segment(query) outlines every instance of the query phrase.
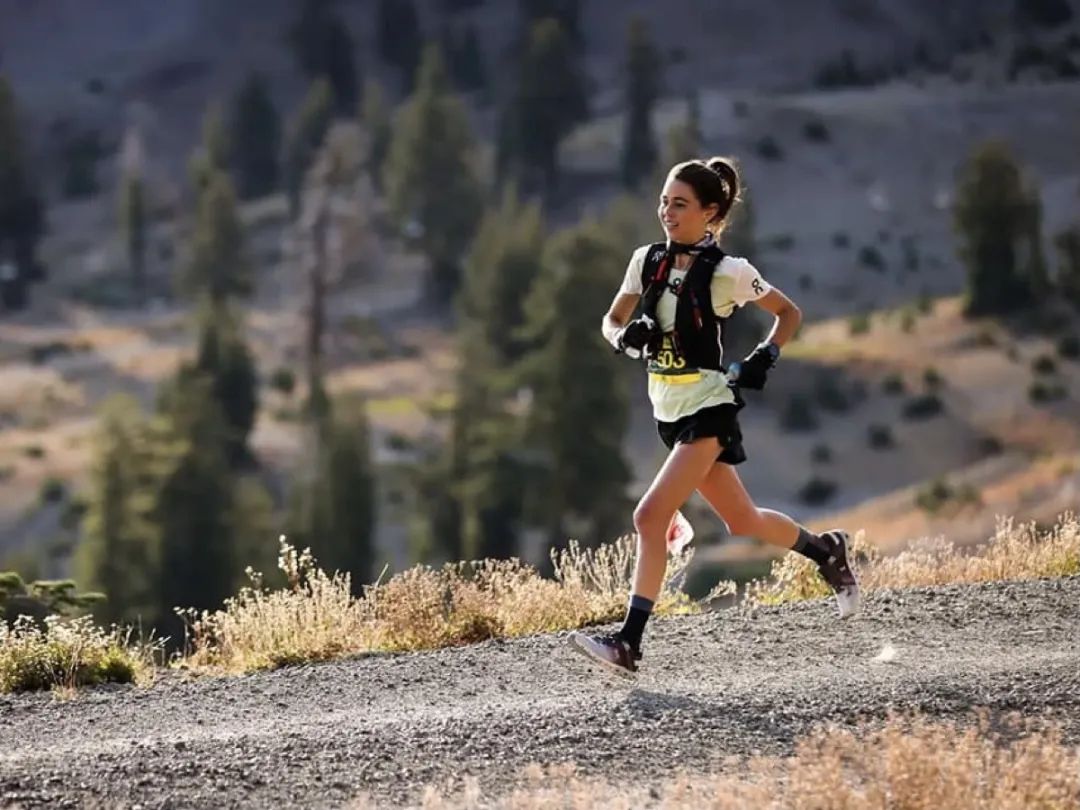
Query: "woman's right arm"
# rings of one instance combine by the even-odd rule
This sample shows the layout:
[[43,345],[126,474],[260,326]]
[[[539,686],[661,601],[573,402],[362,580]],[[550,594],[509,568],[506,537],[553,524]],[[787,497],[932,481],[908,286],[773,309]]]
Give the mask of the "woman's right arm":
[[613,346],[618,347],[618,334],[628,323],[641,296],[635,293],[620,292],[615,297],[602,322],[602,333],[605,339]]

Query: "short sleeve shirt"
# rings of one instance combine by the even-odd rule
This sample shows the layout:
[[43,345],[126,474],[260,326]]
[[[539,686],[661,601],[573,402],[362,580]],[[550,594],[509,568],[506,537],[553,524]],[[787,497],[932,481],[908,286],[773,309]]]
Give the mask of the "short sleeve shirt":
[[[669,422],[690,415],[706,407],[735,402],[726,375],[721,371],[701,369],[699,379],[691,383],[675,385],[650,374],[649,393],[656,420]],[[717,266],[711,282],[711,295],[714,312],[719,317],[729,317],[735,309],[766,295],[772,288],[746,258],[726,256]],[[678,270],[673,268],[669,273],[668,286],[657,302],[657,321],[665,334],[674,330],[677,299],[675,292],[684,280],[688,269]],[[651,246],[646,245],[636,249],[630,260],[619,292],[638,295],[643,294],[642,275],[646,256]]]

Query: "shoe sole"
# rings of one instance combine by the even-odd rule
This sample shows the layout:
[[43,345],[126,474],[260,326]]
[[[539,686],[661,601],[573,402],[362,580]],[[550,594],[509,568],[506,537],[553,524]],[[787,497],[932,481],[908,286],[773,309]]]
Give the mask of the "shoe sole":
[[843,560],[846,566],[851,573],[854,583],[854,594],[846,609],[845,604],[839,594],[835,594],[839,613],[841,619],[847,619],[859,613],[862,601],[861,594],[861,587],[857,573],[848,558],[848,545],[850,538],[847,532],[837,532],[842,539]]
[[631,680],[635,679],[637,673],[624,668],[607,660],[593,654],[588,647],[581,640],[581,635],[576,631],[570,634],[569,641],[571,648],[583,656],[589,661],[626,680]]

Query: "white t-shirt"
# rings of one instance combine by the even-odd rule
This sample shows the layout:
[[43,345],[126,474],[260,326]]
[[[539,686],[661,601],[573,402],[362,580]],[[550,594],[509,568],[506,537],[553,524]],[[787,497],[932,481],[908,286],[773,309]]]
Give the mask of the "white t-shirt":
[[[688,374],[649,374],[649,394],[656,420],[671,422],[707,407],[735,401],[725,373],[717,370],[701,369]],[[729,317],[734,310],[767,294],[772,288],[746,258],[725,256],[715,269],[711,284],[711,296],[714,312],[719,317]],[[690,265],[685,269],[670,269],[668,284],[657,303],[657,319],[663,332],[668,334],[674,331],[677,298],[675,292],[683,282]],[[636,249],[630,260],[619,293],[643,295],[642,275],[645,258],[651,246],[646,245]]]

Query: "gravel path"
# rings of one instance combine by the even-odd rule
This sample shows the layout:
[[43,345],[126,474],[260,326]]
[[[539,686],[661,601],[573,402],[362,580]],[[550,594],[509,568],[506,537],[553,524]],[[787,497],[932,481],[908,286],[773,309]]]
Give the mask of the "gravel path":
[[[872,596],[860,618],[841,624],[830,602],[820,601],[746,613],[731,611],[653,621],[648,633],[643,672],[633,686],[594,670],[567,647],[563,634],[426,653],[378,656],[230,679],[189,679],[166,673],[152,688],[112,687],[89,691],[67,702],[46,695],[0,696],[0,802],[23,807],[338,807],[365,790],[388,805],[415,800],[418,785],[471,773],[489,790],[505,789],[519,779],[524,763],[575,761],[580,771],[618,778],[660,779],[676,765],[708,771],[723,755],[789,751],[792,739],[817,722],[880,718],[891,709],[918,710],[937,716],[964,716],[972,707],[1061,714],[1070,739],[1080,740],[1080,576],[1060,580],[890,592]],[[886,644],[896,652],[890,662],[876,660]]]

